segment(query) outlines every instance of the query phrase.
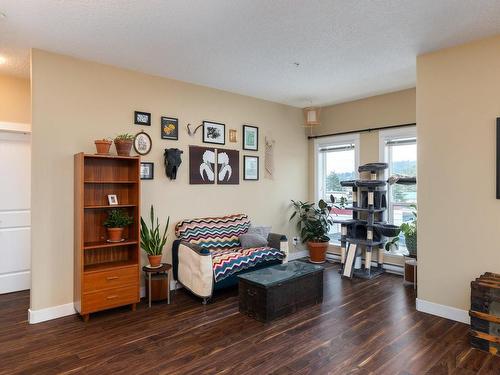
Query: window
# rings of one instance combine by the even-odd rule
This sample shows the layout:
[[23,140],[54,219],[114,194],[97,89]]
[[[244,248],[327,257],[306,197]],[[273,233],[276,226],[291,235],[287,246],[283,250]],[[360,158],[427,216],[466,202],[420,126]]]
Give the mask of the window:
[[[337,136],[325,138],[320,138],[315,140],[316,189],[316,203],[320,198],[329,201],[330,194],[335,197],[336,202],[340,202],[340,198],[347,198],[347,205],[352,205],[352,188],[345,188],[340,185],[340,181],[356,179],[357,175],[359,147],[359,136],[357,135]],[[344,209],[333,208],[332,213],[335,219],[348,219],[352,218],[352,211]],[[339,244],[340,234],[340,224],[335,224],[331,229],[329,235],[331,244]]]
[[[417,158],[416,127],[380,131],[380,151],[382,160],[389,164],[386,177],[395,175],[416,176],[417,172]],[[395,225],[399,225],[413,219],[412,210],[412,206],[417,204],[417,185],[399,185],[395,184],[388,187],[388,207],[387,220]],[[399,249],[393,249],[393,253],[400,255],[406,254],[406,249],[404,237],[401,233],[399,241]]]

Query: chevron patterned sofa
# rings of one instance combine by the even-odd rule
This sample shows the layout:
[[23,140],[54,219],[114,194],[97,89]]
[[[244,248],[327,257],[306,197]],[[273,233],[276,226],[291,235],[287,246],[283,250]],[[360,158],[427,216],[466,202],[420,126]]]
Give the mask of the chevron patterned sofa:
[[287,237],[283,235],[270,233],[268,237],[268,246],[255,248],[242,249],[239,239],[240,235],[248,232],[250,225],[250,221],[245,213],[221,217],[212,217],[183,220],[176,224],[175,232],[178,239],[174,242],[172,252],[174,278],[194,294],[202,298],[205,304],[215,290],[237,284],[237,275],[243,273],[281,263],[285,257],[288,247]]

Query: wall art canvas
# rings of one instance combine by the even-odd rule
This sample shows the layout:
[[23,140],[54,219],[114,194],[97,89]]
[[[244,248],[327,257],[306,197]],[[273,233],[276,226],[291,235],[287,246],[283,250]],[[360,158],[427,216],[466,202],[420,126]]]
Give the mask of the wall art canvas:
[[150,180],[154,179],[154,163],[152,162],[141,162],[140,165],[140,179],[143,180]]
[[164,117],[162,115],[161,120],[161,138],[163,139],[174,140],[178,140],[178,118]]
[[246,150],[254,151],[258,151],[258,127],[246,125],[243,125],[243,149]]
[[231,150],[217,149],[217,184],[239,184],[239,150]]
[[259,180],[259,157],[255,156],[251,156],[245,155],[244,158],[244,180],[252,180],[254,181]]
[[213,122],[205,121],[203,123],[203,142],[206,143],[218,144],[225,145],[225,124]]
[[134,150],[140,155],[144,155],[148,154],[151,150],[152,146],[152,142],[151,138],[148,134],[144,132],[137,133],[134,139]]
[[215,184],[216,166],[216,152],[215,148],[195,146],[189,146],[189,170],[190,184]]
[[151,124],[151,113],[136,111],[134,113],[134,123],[137,125],[141,125],[150,126]]
[[237,133],[236,129],[230,129],[229,132],[229,142],[235,143],[236,141],[237,143]]

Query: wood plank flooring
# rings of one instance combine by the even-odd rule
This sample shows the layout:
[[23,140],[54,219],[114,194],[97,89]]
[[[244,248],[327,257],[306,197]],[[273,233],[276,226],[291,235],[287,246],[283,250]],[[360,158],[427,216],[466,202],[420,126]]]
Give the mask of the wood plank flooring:
[[217,374],[461,374],[500,374],[500,358],[469,348],[466,325],[415,311],[414,293],[412,286],[404,286],[401,277],[387,274],[373,280],[341,280],[337,265],[328,264],[325,273],[325,288],[323,304],[303,309],[292,315],[268,324],[260,323],[238,313],[237,288],[217,293],[211,304],[203,306],[198,299],[182,290],[177,291],[172,305],[157,303],[149,310],[144,300],[135,312],[122,308],[92,315],[89,322],[85,323],[76,315],[34,325],[27,324],[28,292],[0,295],[0,374],[22,373],[27,374]]

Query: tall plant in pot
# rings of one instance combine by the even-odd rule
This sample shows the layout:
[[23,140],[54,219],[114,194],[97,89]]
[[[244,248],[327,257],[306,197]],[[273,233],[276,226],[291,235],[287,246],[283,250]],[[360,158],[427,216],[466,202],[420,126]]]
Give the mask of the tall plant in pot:
[[297,217],[297,230],[301,237],[303,243],[306,243],[310,254],[310,261],[313,263],[324,263],[326,259],[326,253],[330,239],[328,235],[330,228],[333,224],[333,220],[330,215],[335,202],[334,196],[330,196],[330,204],[322,199],[318,202],[316,207],[314,203],[297,201],[292,200],[292,204],[294,211],[290,218],[290,221]]
[[141,216],[141,246],[148,256],[150,266],[155,267],[159,266],[161,264],[162,252],[168,237],[167,231],[169,226],[169,217],[167,217],[167,221],[162,235],[160,235],[160,228],[159,219],[155,217],[153,205],[151,205],[150,216],[150,220],[151,226],[149,227]]
[[121,209],[113,209],[108,212],[108,217],[104,224],[107,229],[109,242],[119,242],[123,241],[123,234],[124,228],[133,223],[133,218],[129,216],[125,210]]
[[[411,205],[413,218],[410,220],[401,224],[400,229],[405,238],[405,244],[410,256],[415,257],[417,256],[417,205]],[[387,251],[391,251],[392,247],[399,248],[399,237],[394,237],[391,241],[387,242],[385,248]]]

